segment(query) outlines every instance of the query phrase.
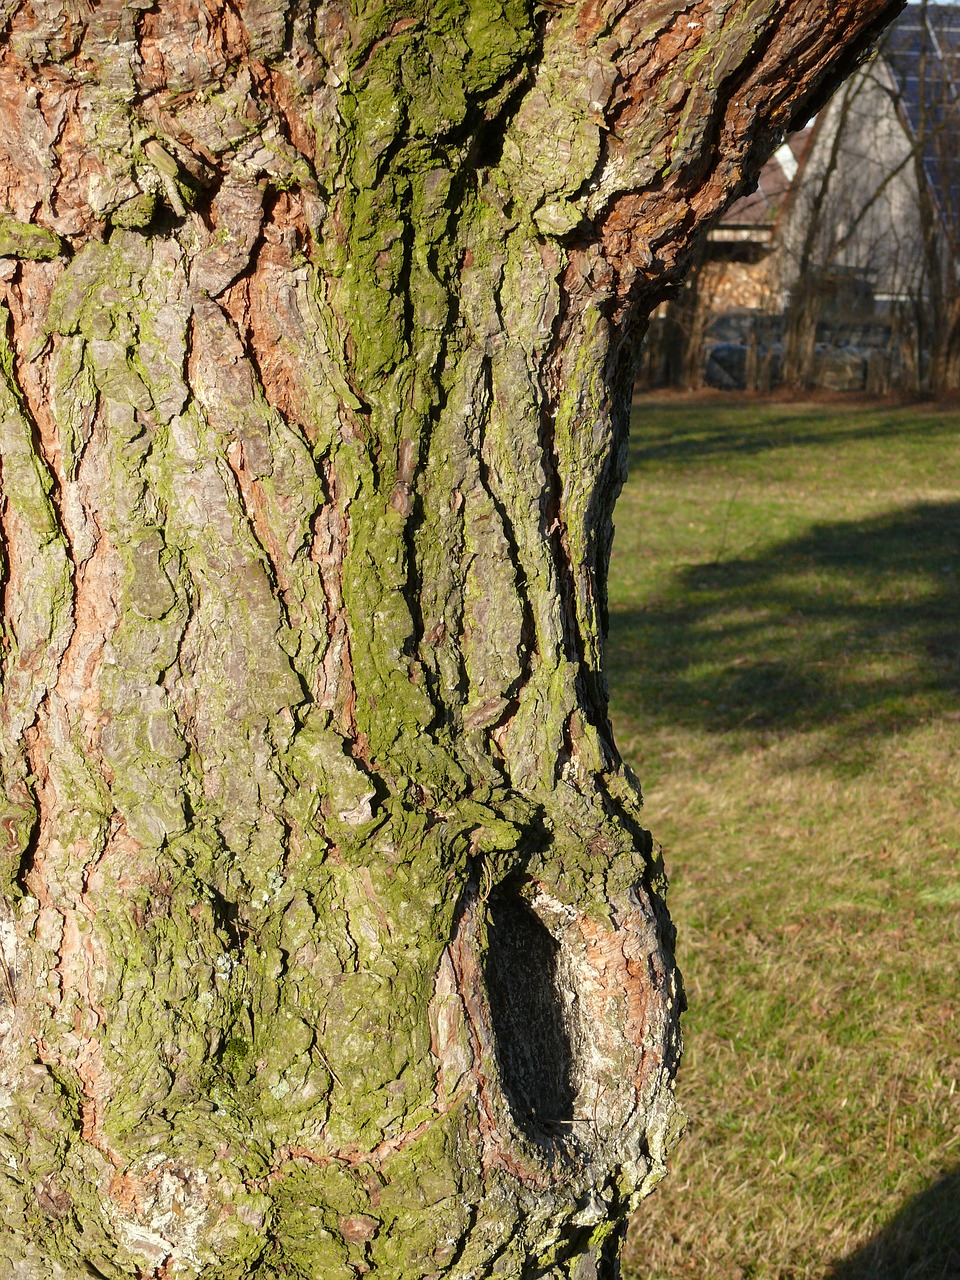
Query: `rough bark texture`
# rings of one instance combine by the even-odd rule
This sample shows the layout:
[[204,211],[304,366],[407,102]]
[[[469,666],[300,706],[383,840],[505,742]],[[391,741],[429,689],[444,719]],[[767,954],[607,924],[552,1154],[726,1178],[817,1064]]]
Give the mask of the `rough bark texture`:
[[696,234],[741,189],[783,132],[818,101],[900,0],[459,0],[372,4],[194,0],[3,0],[0,84],[3,777],[0,1026],[0,1274],[23,1280],[88,1276],[267,1278],[613,1276],[624,1217],[659,1178],[678,1124],[672,1093],[680,1003],[661,868],[640,825],[640,794],[610,740],[601,657],[605,572],[623,456],[636,325],[676,278]]

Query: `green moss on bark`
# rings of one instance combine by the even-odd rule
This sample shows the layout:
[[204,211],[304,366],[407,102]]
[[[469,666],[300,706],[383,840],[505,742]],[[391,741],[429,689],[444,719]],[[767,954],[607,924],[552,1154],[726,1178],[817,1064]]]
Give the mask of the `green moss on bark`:
[[36,261],[42,261],[55,258],[64,252],[63,242],[57,234],[41,226],[20,222],[8,215],[0,215],[0,258],[13,258]]

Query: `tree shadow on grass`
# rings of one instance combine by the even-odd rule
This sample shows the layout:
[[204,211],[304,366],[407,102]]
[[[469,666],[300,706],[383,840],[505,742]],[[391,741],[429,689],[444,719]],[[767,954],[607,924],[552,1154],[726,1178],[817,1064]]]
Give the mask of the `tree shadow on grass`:
[[870,1241],[848,1257],[837,1262],[827,1274],[826,1280],[957,1280],[960,1275],[960,1169],[942,1175],[934,1184],[910,1200],[891,1222]]
[[[637,400],[633,407],[635,428],[631,435],[629,458],[631,474],[651,463],[684,464],[729,456],[757,455],[776,449],[822,445],[830,449],[846,443],[914,438],[928,440],[943,435],[955,442],[958,425],[954,414],[920,413],[912,423],[904,422],[902,414],[895,412],[885,417],[873,410],[847,406],[840,410],[849,420],[845,427],[823,426],[823,411],[806,413],[786,412],[779,416],[758,413],[752,421],[737,420],[736,425],[704,426],[704,418],[710,416],[703,406],[678,407],[668,406],[665,414],[661,405]],[[649,417],[655,429],[658,422],[666,421],[670,424],[658,437],[645,428]]]
[[838,738],[844,755],[855,738],[868,751],[873,740],[937,716],[960,715],[960,502],[918,504],[863,521],[816,524],[804,535],[765,549],[761,555],[681,568],[666,591],[641,610],[611,612],[607,668],[617,712],[651,728],[679,724],[716,733],[825,730]]

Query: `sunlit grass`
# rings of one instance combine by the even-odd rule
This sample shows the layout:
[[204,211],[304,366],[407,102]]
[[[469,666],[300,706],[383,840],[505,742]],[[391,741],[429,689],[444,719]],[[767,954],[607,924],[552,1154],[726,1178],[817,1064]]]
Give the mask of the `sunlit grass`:
[[618,741],[644,783],[648,823],[664,846],[690,1007],[679,1093],[691,1120],[668,1181],[639,1212],[624,1274],[632,1280],[832,1277],[836,1280],[930,1280],[960,1277],[960,678],[960,414],[924,409],[644,398],[635,409],[631,478],[618,509],[611,587],[610,682]]

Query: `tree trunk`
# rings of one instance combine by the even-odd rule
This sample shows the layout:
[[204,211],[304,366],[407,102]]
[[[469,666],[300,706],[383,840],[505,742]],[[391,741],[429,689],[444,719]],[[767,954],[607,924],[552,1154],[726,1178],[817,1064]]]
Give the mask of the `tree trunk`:
[[612,744],[601,663],[605,584],[638,325],[678,275],[697,235],[741,189],[786,128],[821,99],[900,0],[671,0],[342,5],[274,1],[6,2],[0,74],[2,357],[3,861],[0,936],[0,1273],[22,1280],[90,1276],[266,1278],[613,1276],[626,1215],[660,1178],[679,1124],[672,1094],[681,1004],[661,864],[640,824],[640,792]]

